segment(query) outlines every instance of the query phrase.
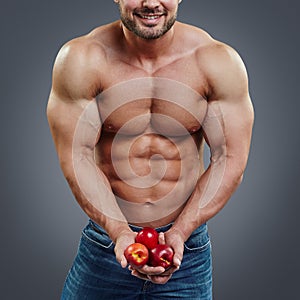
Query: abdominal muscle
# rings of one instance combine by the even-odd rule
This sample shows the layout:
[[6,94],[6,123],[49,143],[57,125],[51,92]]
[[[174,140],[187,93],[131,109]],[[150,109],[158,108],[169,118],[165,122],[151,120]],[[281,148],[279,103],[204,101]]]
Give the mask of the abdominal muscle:
[[159,134],[152,133],[144,133],[136,136],[118,135],[117,139],[115,133],[103,130],[101,134],[101,138],[96,148],[95,156],[97,164],[106,176],[116,197],[119,206],[129,223],[140,226],[144,226],[159,227],[173,222],[181,212],[194,188],[199,177],[203,172],[203,163],[199,156],[202,157],[203,145],[203,139],[199,131],[191,136],[187,136],[172,138],[165,137]]

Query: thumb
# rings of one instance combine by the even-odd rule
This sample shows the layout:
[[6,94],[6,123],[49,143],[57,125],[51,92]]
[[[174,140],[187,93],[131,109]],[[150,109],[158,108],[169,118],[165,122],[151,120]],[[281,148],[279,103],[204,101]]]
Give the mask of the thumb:
[[173,263],[174,265],[179,268],[181,264],[182,258],[183,260],[184,244],[181,242],[177,241],[172,245],[173,247],[174,252]]
[[181,264],[182,259],[182,255],[181,255],[177,253],[175,253],[173,258],[173,262],[174,266],[179,268]]
[[116,258],[117,262],[121,264],[122,268],[125,268],[127,266],[127,262],[126,257],[125,258],[124,252],[118,244],[115,247],[114,251],[115,251]]
[[159,241],[159,244],[165,244],[166,243],[165,240],[165,236],[163,232],[160,232],[159,235],[159,239],[158,237]]
[[126,267],[128,263],[124,255],[122,255],[121,258],[120,263],[122,268],[126,268]]

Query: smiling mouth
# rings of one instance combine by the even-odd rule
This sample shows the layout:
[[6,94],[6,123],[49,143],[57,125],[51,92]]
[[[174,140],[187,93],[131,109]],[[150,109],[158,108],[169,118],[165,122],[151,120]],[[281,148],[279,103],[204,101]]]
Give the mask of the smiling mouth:
[[143,19],[150,20],[154,20],[160,18],[162,16],[164,15],[162,14],[158,14],[160,15],[155,14],[151,14],[143,15],[137,14],[137,16]]
[[143,9],[145,10],[136,10],[133,14],[140,18],[146,20],[155,20],[160,18],[165,15],[166,15],[166,12],[164,11],[153,10],[147,9]]

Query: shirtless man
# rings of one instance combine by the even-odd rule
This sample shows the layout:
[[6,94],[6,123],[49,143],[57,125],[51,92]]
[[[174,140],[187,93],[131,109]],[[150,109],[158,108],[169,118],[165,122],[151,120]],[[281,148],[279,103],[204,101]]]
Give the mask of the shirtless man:
[[[246,70],[238,54],[230,47],[215,40],[202,30],[176,21],[179,0],[114,0],[120,9],[121,20],[95,29],[87,35],[74,39],[63,46],[58,55],[53,69],[53,83],[46,111],[62,170],[78,203],[91,219],[83,233],[77,256],[67,278],[63,292],[62,299],[208,299],[212,299],[211,251],[206,222],[222,209],[241,181],[246,165],[249,151],[253,121],[253,110],[249,95]],[[136,233],[143,226],[155,227],[160,232],[159,241],[171,245],[175,252],[173,268],[166,270],[161,267],[126,268],[127,263],[123,250],[134,241]],[[203,161],[203,146],[205,141],[209,145],[211,157],[209,166],[205,169]]]

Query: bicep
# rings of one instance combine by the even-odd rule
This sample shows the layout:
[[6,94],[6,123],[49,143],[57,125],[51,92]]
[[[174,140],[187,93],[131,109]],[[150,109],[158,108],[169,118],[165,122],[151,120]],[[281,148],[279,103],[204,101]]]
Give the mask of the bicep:
[[76,124],[81,112],[80,111],[76,104],[69,101],[65,101],[61,99],[52,91],[49,98],[47,108],[47,116],[51,132],[58,152],[60,153],[63,149],[71,146],[72,142],[72,138],[75,131]]
[[[92,71],[87,62],[87,56],[84,48],[81,43],[74,41],[63,46],[56,59],[53,70],[53,80],[52,87],[47,108],[47,114],[51,130],[59,157],[63,159],[67,156],[70,156],[75,136],[78,131],[77,128],[81,126],[80,130],[85,132],[81,137],[79,145],[83,147],[93,148],[95,141],[95,126],[99,126],[99,115],[97,107],[95,107],[95,92],[93,88],[95,81]],[[94,103],[93,110],[89,109],[89,115],[86,114],[87,108],[91,106],[91,103]]]
[[95,101],[83,100],[85,99],[78,100],[62,99],[56,95],[53,90],[50,95],[47,110],[47,115],[51,131],[59,158],[61,164],[70,164],[73,155],[72,151],[76,150],[80,147],[81,152],[93,151],[95,145],[99,137],[100,125],[100,120],[98,110]]
[[208,108],[208,112],[203,127],[206,140],[209,145],[211,153],[211,160],[216,162],[222,158],[232,159],[237,168],[241,169],[245,168],[248,156],[251,138],[254,114],[253,109],[249,95],[246,94],[238,99],[220,99],[209,103]]
[[208,72],[208,76],[211,88],[211,93],[208,102],[208,111],[205,125],[207,140],[210,145],[212,153],[216,158],[219,155],[225,155],[228,157],[234,157],[237,162],[244,165],[248,156],[254,116],[253,109],[248,89],[248,75],[244,64],[237,52],[229,47],[222,45],[215,54],[215,63],[209,65]]

